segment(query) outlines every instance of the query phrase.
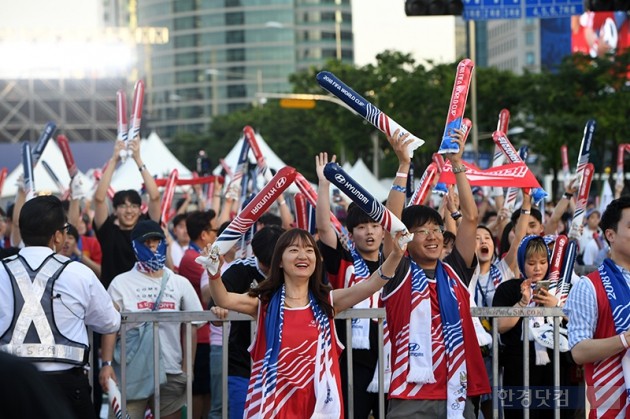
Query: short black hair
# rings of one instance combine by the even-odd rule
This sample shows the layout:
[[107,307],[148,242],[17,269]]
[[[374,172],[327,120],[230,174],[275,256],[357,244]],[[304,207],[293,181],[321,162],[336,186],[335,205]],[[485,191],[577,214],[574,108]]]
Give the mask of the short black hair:
[[282,218],[274,214],[267,212],[263,214],[258,218],[257,222],[265,226],[275,225],[276,226],[282,226]]
[[210,224],[212,220],[215,216],[215,211],[211,209],[207,211],[194,211],[189,213],[185,218],[188,235],[191,241],[195,241],[201,236],[202,232],[209,228]]
[[[607,228],[617,232],[618,224],[621,219],[623,210],[630,207],[630,196],[623,196],[609,203],[601,217],[600,221],[599,226],[604,233],[604,238]],[[606,237],[606,241],[610,244],[607,239]]]
[[48,246],[51,239],[55,232],[63,229],[67,219],[60,199],[52,195],[34,197],[25,203],[20,212],[19,217],[19,227],[22,238],[26,246]]
[[272,226],[267,226],[256,232],[251,242],[252,250],[256,258],[265,266],[270,267],[275,247],[279,237],[286,231],[278,226],[270,225]]
[[174,227],[181,223],[181,222],[186,220],[187,218],[188,213],[183,213],[185,214],[177,214],[172,220],[172,226]]
[[79,234],[77,228],[70,224],[68,224],[68,232],[67,230],[68,235],[72,235],[77,242],[79,241]]
[[455,242],[456,236],[455,234],[450,231],[446,230],[443,233],[443,242],[445,246],[451,243],[451,242]]
[[113,207],[116,208],[121,205],[125,204],[126,200],[127,201],[132,204],[141,205],[142,201],[139,193],[135,190],[130,189],[116,192],[112,200]]
[[348,207],[346,217],[346,226],[349,232],[352,233],[354,228],[361,224],[370,223],[376,223],[377,221],[372,218],[355,203],[351,203]]
[[443,226],[444,224],[443,218],[440,215],[435,209],[424,205],[413,205],[405,208],[402,213],[402,218],[401,220],[409,230],[415,227],[422,226],[429,222],[433,222],[436,224]]
[[494,216],[498,216],[498,213],[495,211],[486,211],[481,221],[481,224],[485,225],[487,224],[489,219]]

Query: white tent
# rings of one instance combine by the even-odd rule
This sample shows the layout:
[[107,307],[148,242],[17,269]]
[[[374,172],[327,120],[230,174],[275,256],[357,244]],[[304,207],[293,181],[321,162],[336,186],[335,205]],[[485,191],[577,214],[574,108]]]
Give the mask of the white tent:
[[[190,179],[192,175],[191,171],[182,164],[169,150],[155,132],[152,132],[147,139],[141,140],[140,151],[142,160],[151,174],[160,178],[164,178],[168,177],[173,169],[178,169],[178,178],[185,179]],[[132,189],[137,190],[141,189],[143,182],[142,177],[135,163],[132,158],[127,158],[127,160],[116,169],[112,179],[111,185],[115,191]]]
[[[265,158],[267,166],[276,171],[286,166],[286,165],[275,153],[269,146],[260,134],[256,133],[257,142],[262,154]],[[244,139],[244,137],[241,137],[223,160],[229,166],[232,171],[234,171],[237,165],[239,156]],[[219,165],[213,170],[213,174],[218,175],[221,173],[222,167],[223,166]],[[248,155],[249,161],[253,163],[256,161],[252,151],[250,150]],[[292,193],[298,192],[297,186],[293,185],[289,187],[288,191]],[[259,178],[259,187],[265,186],[261,182],[260,176]]]
[[[47,163],[65,188],[69,188],[70,178],[61,152],[56,142],[51,139],[47,144],[37,164],[34,169],[34,179],[35,191],[40,192],[49,192],[55,194],[60,194],[61,192],[54,181],[43,166],[42,161]],[[6,178],[0,197],[2,198],[15,196],[17,193],[17,180],[23,173],[23,168],[21,162]],[[89,179],[83,179],[88,183],[87,188],[91,187]]]
[[363,160],[359,158],[347,173],[364,188],[377,200],[380,202],[386,200],[389,193],[389,190],[381,185],[380,181],[375,177],[371,171],[365,164]]

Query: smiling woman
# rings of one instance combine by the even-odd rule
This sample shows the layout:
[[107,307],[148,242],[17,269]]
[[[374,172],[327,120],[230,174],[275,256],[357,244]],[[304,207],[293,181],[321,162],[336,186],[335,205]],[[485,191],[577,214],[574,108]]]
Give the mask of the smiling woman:
[[249,418],[272,410],[278,418],[309,417],[343,417],[339,363],[338,359],[342,348],[337,339],[333,316],[374,294],[392,277],[405,249],[394,250],[376,273],[366,280],[350,288],[331,291],[330,287],[322,282],[322,259],[313,237],[306,230],[292,229],[280,236],[274,250],[268,277],[247,294],[228,293],[218,274],[210,277],[210,287],[213,299],[218,306],[256,316],[258,327],[252,353],[253,362],[245,409]]

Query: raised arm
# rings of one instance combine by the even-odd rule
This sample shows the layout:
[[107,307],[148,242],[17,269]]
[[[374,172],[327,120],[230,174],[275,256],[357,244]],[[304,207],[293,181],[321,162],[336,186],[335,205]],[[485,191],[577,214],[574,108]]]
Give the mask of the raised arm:
[[293,228],[294,222],[294,218],[286,202],[285,194],[281,194],[281,196],[278,201],[279,211],[282,222],[282,228],[286,230]]
[[[215,305],[219,306],[228,310],[236,311],[254,317],[256,316],[259,302],[258,298],[249,296],[248,294],[243,294],[231,292],[228,292],[221,278],[221,269],[219,266],[217,273],[213,275],[210,271],[206,270],[209,280],[209,285],[210,295]],[[210,245],[201,252],[206,257],[210,251],[211,245]]]
[[138,137],[128,142],[128,147],[132,152],[132,156],[142,176],[146,191],[149,199],[148,206],[148,215],[153,221],[160,222],[161,204],[160,193],[154,178],[150,174],[142,160],[140,154],[140,138]]
[[[515,275],[518,276],[517,252],[521,241],[525,236],[529,220],[529,216],[521,215],[518,219],[514,231],[515,234],[509,249],[504,258],[505,261]],[[523,201],[521,211],[531,211],[531,195],[527,194],[525,189],[523,189]]]
[[[324,175],[324,167],[329,162],[327,152],[322,152],[315,156],[315,162],[318,179],[318,194],[316,206],[316,223],[318,235],[322,243],[331,248],[337,248],[337,236],[331,224],[330,217],[330,198],[329,193],[330,187],[330,183]],[[335,162],[337,157],[333,155],[330,161]]]
[[573,179],[567,186],[564,193],[562,197],[555,206],[551,216],[547,219],[544,225],[544,230],[545,234],[556,234],[558,228],[558,224],[561,219],[562,215],[566,212],[571,202],[571,199],[578,189],[575,185],[577,179]]
[[[359,302],[371,296],[379,290],[391,279],[395,276],[396,270],[408,245],[404,244],[402,248],[397,245],[398,241],[402,236],[402,232],[398,232],[396,236],[396,243],[392,246],[392,250],[387,258],[379,268],[379,269],[371,274],[370,278],[355,285],[349,288],[342,288],[333,290],[333,301],[335,313],[339,313],[353,306]],[[391,236],[387,233],[386,236]]]
[[[401,218],[405,204],[407,177],[396,176],[394,180],[388,196],[386,206],[396,217]],[[398,158],[399,164],[397,172],[406,174],[409,172],[411,161],[407,149],[408,142],[414,141],[409,136],[409,132],[399,137],[399,130],[396,130],[391,137],[386,137]],[[383,246],[383,252],[386,257],[393,251],[396,245],[389,234],[385,234],[385,238]]]
[[458,227],[455,242],[455,246],[467,265],[471,266],[475,257],[475,253],[476,231],[478,223],[478,211],[466,173],[466,169],[463,163],[462,156],[464,149],[464,145],[462,140],[464,135],[462,130],[456,130],[453,134],[453,141],[459,145],[459,152],[445,155],[451,163],[456,181],[457,189],[460,203],[461,221]]
[[115,141],[113,153],[104,171],[93,196],[94,206],[94,222],[96,229],[99,229],[107,219],[109,215],[109,210],[107,202],[107,191],[111,183],[112,178],[120,157],[120,153],[124,148],[125,145],[123,141]]

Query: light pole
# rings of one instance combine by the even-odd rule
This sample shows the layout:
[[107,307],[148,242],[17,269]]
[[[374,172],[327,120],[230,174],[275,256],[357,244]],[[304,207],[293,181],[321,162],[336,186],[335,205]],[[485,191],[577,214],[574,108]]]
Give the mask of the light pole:
[[341,4],[341,0],[335,0],[336,9],[335,10],[335,30],[336,52],[336,57],[338,61],[342,61],[341,38],[341,27],[342,21]]

